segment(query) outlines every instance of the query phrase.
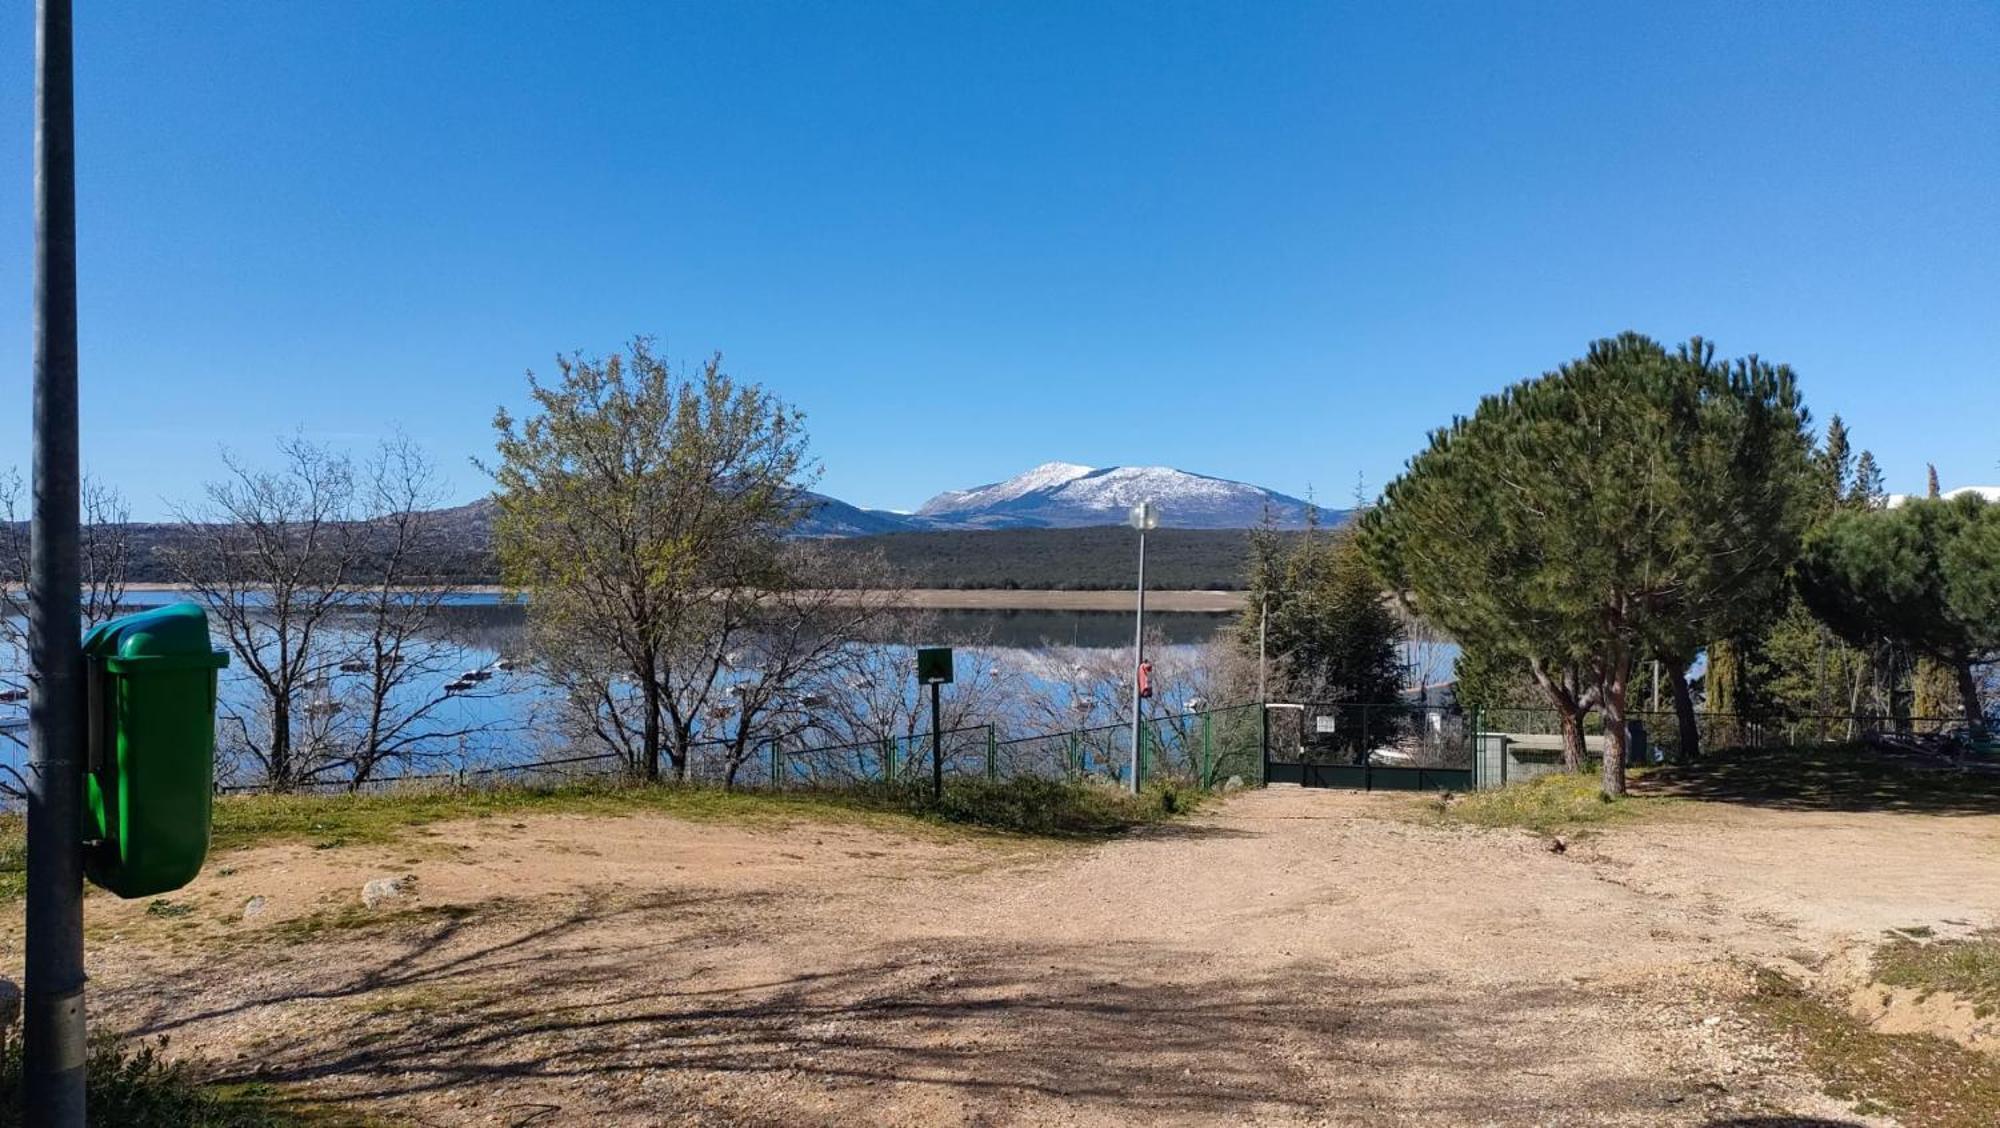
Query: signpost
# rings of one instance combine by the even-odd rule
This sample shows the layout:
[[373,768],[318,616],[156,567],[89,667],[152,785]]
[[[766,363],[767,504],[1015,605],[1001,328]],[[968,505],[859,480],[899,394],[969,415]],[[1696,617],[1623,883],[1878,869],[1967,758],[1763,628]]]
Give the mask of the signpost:
[[1147,695],[1149,668],[1144,655],[1145,568],[1145,534],[1159,523],[1159,508],[1149,500],[1131,507],[1127,522],[1139,532],[1137,591],[1137,610],[1135,622],[1135,654],[1132,687],[1131,789],[1135,795],[1139,792],[1142,750],[1142,721],[1143,699]]
[[917,652],[917,676],[919,683],[930,687],[932,721],[933,801],[941,801],[943,780],[941,734],[940,686],[953,681],[954,673],[953,652],[951,648],[920,648]]

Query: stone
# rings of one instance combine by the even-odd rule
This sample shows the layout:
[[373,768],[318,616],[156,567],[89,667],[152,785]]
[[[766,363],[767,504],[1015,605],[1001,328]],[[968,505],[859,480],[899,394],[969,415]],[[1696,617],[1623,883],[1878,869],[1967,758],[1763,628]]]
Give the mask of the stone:
[[415,890],[416,880],[414,876],[406,876],[395,878],[385,877],[369,880],[361,889],[361,899],[365,908],[374,909],[412,895]]
[[1225,780],[1222,784],[1220,790],[1226,793],[1242,789],[1245,785],[1243,780],[1240,776],[1232,775]]
[[267,898],[260,895],[251,897],[242,905],[241,918],[246,921],[255,919],[261,916],[266,912],[268,905]]

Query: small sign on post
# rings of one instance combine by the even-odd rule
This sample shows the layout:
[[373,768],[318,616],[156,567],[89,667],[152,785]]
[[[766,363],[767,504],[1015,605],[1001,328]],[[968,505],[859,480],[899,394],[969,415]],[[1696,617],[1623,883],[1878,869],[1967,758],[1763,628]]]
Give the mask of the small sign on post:
[[1320,714],[1315,716],[1314,724],[1315,734],[1334,734],[1337,730],[1337,715]]
[[933,781],[933,802],[942,802],[942,768],[940,687],[953,681],[953,650],[947,647],[917,649],[917,677],[920,685],[929,685],[931,693]]
[[919,648],[916,653],[917,677],[920,683],[927,685],[952,683],[954,679],[953,670],[953,651],[950,647]]

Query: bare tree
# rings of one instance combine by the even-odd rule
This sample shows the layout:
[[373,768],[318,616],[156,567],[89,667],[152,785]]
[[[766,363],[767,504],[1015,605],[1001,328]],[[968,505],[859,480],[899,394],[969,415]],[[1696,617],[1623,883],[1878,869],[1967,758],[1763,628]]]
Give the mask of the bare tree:
[[[25,665],[28,652],[26,634],[30,542],[28,517],[23,502],[27,487],[17,471],[0,472],[0,705],[12,706],[26,701],[29,689]],[[131,554],[128,506],[118,492],[86,477],[82,490],[82,526],[80,550],[82,568],[81,613],[86,630],[115,616],[126,593]],[[10,725],[0,726],[0,742],[25,747],[25,729]],[[0,794],[15,794],[17,789],[0,781]]]
[[[903,749],[905,770],[913,770],[919,737],[932,729],[928,694],[915,679],[915,652],[918,647],[948,641],[943,619],[934,612],[898,615],[889,629],[878,633],[880,641],[854,646],[839,674],[842,683],[829,686],[821,724],[834,743],[850,748],[845,768],[854,778],[880,778],[898,749]],[[948,732],[985,724],[995,724],[1002,739],[1014,735],[1021,719],[1019,671],[1004,666],[988,647],[988,637],[983,633],[956,639],[954,681],[940,697],[939,728]]]
[[[774,743],[840,742],[847,731],[839,722],[856,671],[872,648],[859,643],[903,602],[903,593],[876,559],[829,551],[813,541],[780,546],[759,587],[717,588],[700,619],[682,621],[680,645],[662,652],[658,669],[668,675],[657,697],[662,740],[681,778],[709,778],[733,787],[745,766]],[[571,730],[624,754],[630,763],[642,763],[646,698],[620,663],[594,657],[587,645],[544,628],[538,632],[539,650],[569,693]]]
[[717,692],[731,699],[730,714],[719,728],[726,734],[724,784],[733,786],[741,769],[762,742],[796,743],[810,739],[837,740],[842,730],[826,722],[829,710],[846,690],[860,654],[873,646],[863,641],[904,602],[904,594],[879,559],[830,553],[816,541],[788,545],[781,564],[784,581],[759,599],[740,640],[726,639],[711,650],[740,654],[735,676],[724,685],[719,677],[684,679],[682,693],[667,704],[676,727],[683,716],[716,715]]
[[473,655],[439,630],[439,615],[457,590],[457,577],[437,570],[454,557],[434,509],[440,493],[436,470],[410,439],[397,435],[358,468],[348,456],[298,437],[280,441],[277,469],[258,469],[225,452],[228,477],[208,485],[204,503],[182,509],[170,559],[177,581],[202,603],[233,654],[231,687],[219,709],[232,739],[223,745],[248,762],[262,783],[277,791],[336,781],[356,789],[381,776],[385,766],[409,767],[462,749],[502,724],[461,704],[505,692],[506,682]]
[[436,470],[420,448],[400,433],[384,443],[364,469],[360,487],[366,513],[358,546],[360,561],[355,584],[332,645],[338,659],[326,679],[342,692],[327,694],[311,729],[315,744],[313,772],[343,780],[351,790],[366,786],[387,764],[407,773],[459,752],[495,737],[524,731],[532,718],[502,719],[480,712],[473,703],[498,697],[512,688],[512,662],[491,665],[442,632],[440,619],[461,588],[462,578],[450,571],[456,558],[436,511],[443,497]]
[[281,791],[295,788],[325,766],[313,753],[322,748],[333,709],[324,692],[334,665],[334,621],[351,595],[360,550],[354,521],[355,477],[349,458],[295,436],[279,442],[280,468],[268,471],[254,469],[225,451],[223,458],[229,477],[207,484],[203,503],[176,511],[181,527],[168,556],[178,582],[203,604],[233,654],[233,675],[254,687],[251,701],[223,703],[221,713],[236,732],[235,748],[254,762],[267,786]]

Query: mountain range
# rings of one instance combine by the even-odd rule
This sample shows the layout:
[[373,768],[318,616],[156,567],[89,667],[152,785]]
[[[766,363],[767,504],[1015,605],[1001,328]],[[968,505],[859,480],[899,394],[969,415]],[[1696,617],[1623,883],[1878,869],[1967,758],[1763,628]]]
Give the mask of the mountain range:
[[[860,508],[830,497],[814,494],[815,509],[797,531],[807,537],[847,537],[914,531],[1092,527],[1122,523],[1131,507],[1148,499],[1158,506],[1163,527],[1191,529],[1244,529],[1260,525],[1267,508],[1277,528],[1295,529],[1305,526],[1311,503],[1255,485],[1158,466],[1096,468],[1065,462],[1048,462],[1003,481],[937,494],[912,513]],[[1337,523],[1343,514],[1331,512],[1322,515],[1328,523]]]

